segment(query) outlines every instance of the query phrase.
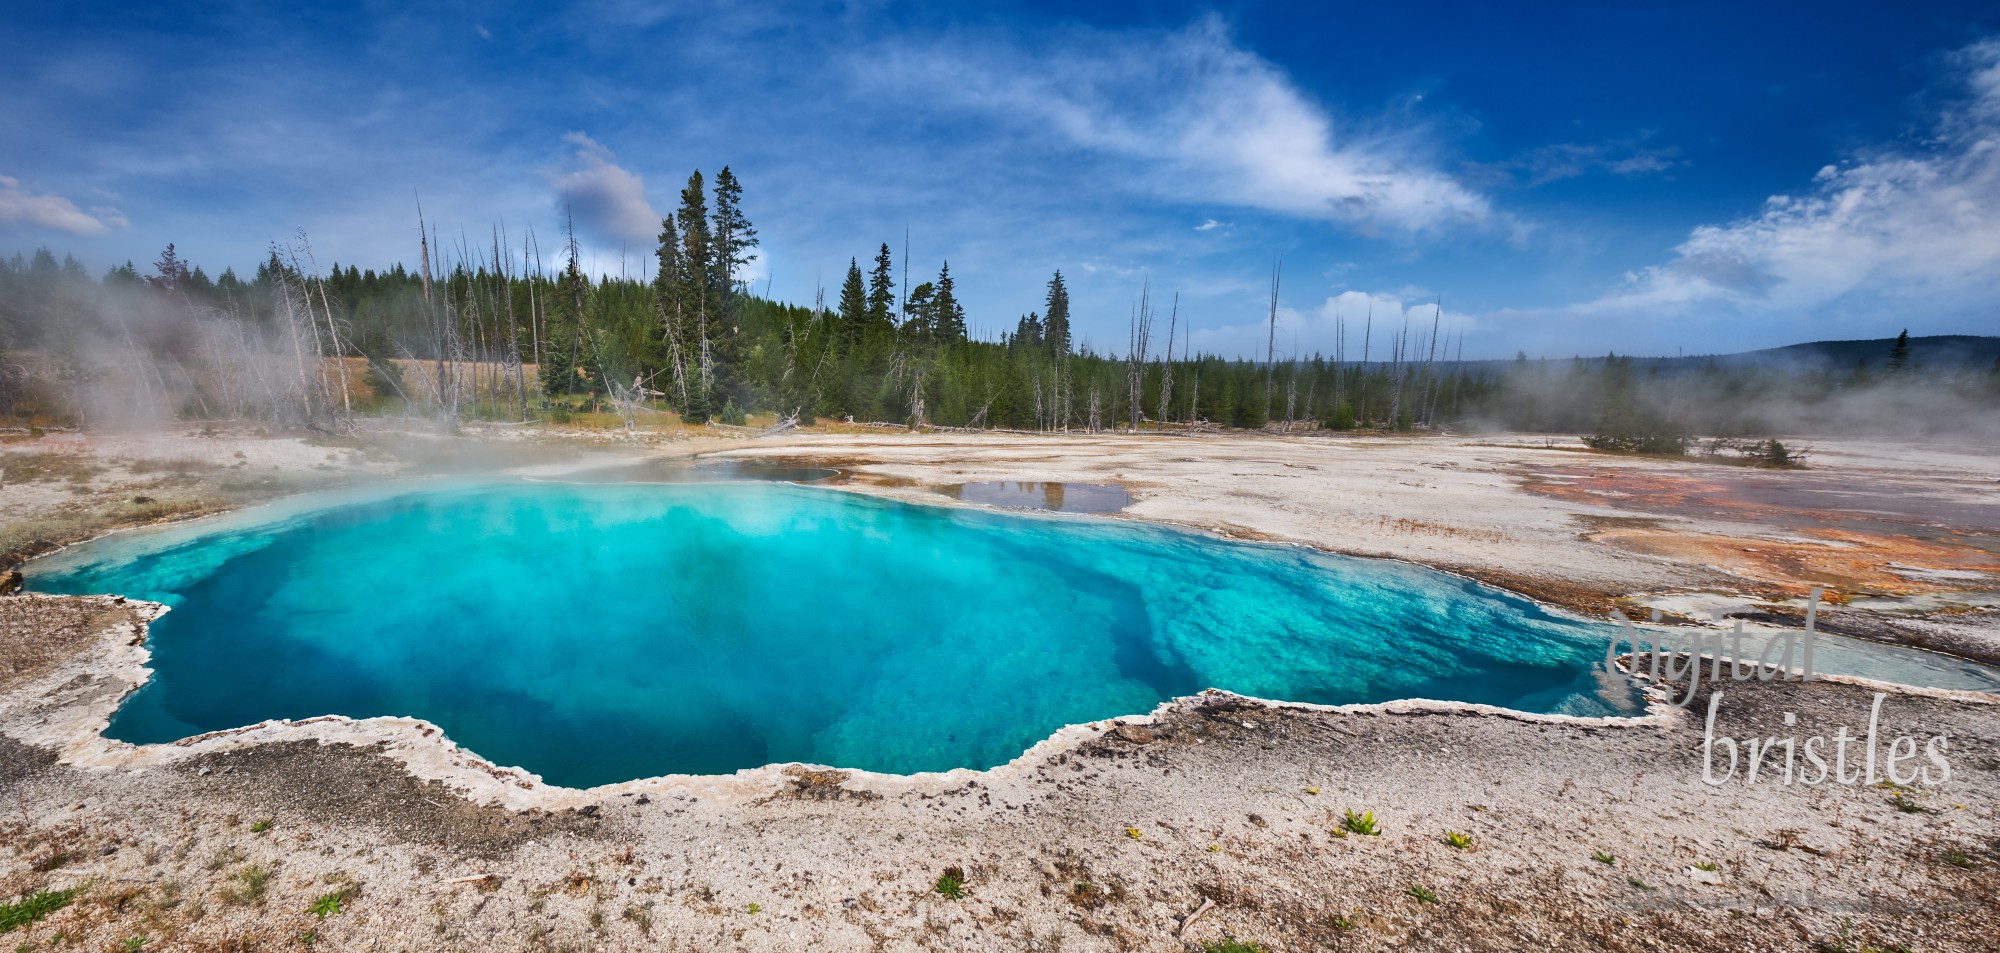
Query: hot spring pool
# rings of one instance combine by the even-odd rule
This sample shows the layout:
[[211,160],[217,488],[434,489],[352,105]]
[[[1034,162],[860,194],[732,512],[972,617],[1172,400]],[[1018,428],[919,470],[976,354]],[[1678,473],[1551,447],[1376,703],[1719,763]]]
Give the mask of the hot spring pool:
[[901,773],[1003,764],[1062,725],[1147,711],[1165,699],[1215,687],[1261,697],[1328,704],[1418,697],[1482,702],[1536,712],[1632,714],[1632,691],[1591,671],[1611,631],[1450,576],[1396,563],[1330,557],[1294,548],[1228,543],[1171,530],[1087,520],[1023,517],[894,503],[831,490],[765,483],[626,485],[477,483],[308,499],[159,531],[114,536],[37,563],[30,582],[41,592],[125,594],[174,606],[152,626],[153,678],[122,705],[106,733],[133,743],[156,743],[279,717],[409,715],[433,721],[467,749],[573,787],[672,773],[721,773],[786,760]]

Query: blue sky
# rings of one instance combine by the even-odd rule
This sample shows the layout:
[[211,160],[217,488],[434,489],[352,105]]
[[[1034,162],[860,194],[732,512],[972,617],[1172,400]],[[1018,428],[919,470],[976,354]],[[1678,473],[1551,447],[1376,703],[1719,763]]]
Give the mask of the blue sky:
[[1528,14],[1503,4],[1008,4],[985,6],[605,3],[371,5],[298,11],[271,4],[18,5],[1,34],[0,251],[69,250],[97,269],[128,258],[146,264],[168,240],[212,272],[253,267],[270,243],[308,232],[319,260],[375,266],[415,259],[415,195],[443,231],[482,245],[496,223],[555,248],[567,206],[598,272],[644,271],[653,233],[691,170],[733,166],[765,243],[756,273],[776,297],[810,303],[816,282],[836,287],[848,261],[910,234],[912,282],[949,259],[973,326],[995,333],[1037,307],[1050,271],[1070,277],[1080,331],[1101,349],[1119,349],[1142,284],[1158,303],[1175,295],[1198,350],[1260,354],[1271,262],[1284,259],[1280,352],[1332,351],[1335,318],[1427,321],[1439,295],[1470,356],[1721,352],[1821,338],[2000,331],[2000,9],[1975,3],[1889,4],[1547,4]]

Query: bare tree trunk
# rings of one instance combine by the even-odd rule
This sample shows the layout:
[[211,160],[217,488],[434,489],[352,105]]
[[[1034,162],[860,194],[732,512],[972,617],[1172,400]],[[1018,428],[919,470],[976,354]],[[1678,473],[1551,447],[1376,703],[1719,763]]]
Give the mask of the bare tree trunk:
[[1437,346],[1437,337],[1441,320],[1441,294],[1434,312],[1434,322],[1430,337],[1423,373],[1425,391],[1423,404],[1419,407],[1422,411],[1426,428],[1432,426],[1431,412],[1434,408],[1435,383],[1434,374],[1434,362]]
[[1361,425],[1365,427],[1369,424],[1368,415],[1368,406],[1369,360],[1372,337],[1372,299],[1367,312],[1364,334],[1364,351],[1361,369],[1360,408],[1358,416]]
[[1168,341],[1162,365],[1162,377],[1158,405],[1159,409],[1157,426],[1164,426],[1168,420],[1173,381],[1172,342],[1177,330],[1178,293],[1176,291],[1170,313],[1170,321]]
[[1142,287],[1141,299],[1133,314],[1130,332],[1127,363],[1128,407],[1129,426],[1134,433],[1138,432],[1141,415],[1143,381],[1146,357],[1148,351],[1152,319],[1150,308],[1149,285]]
[[1267,424],[1271,413],[1275,367],[1275,325],[1277,314],[1282,264],[1281,260],[1274,264],[1272,276],[1268,323],[1266,371],[1266,399],[1264,409],[1264,418]]

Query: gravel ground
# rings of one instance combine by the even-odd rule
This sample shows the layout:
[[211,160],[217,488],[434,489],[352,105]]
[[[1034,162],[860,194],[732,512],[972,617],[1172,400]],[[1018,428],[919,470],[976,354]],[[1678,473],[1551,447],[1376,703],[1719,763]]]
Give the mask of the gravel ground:
[[[575,792],[484,762],[413,718],[272,723],[141,749],[100,736],[117,703],[146,678],[145,604],[28,595],[0,598],[0,905],[51,890],[67,904],[0,936],[23,949],[629,950],[1190,950],[1234,936],[1269,950],[1991,950],[2000,895],[2000,698],[1840,681],[1724,684],[1713,733],[1734,740],[1866,735],[1878,691],[1881,768],[1895,737],[1934,740],[1951,777],[1903,785],[1786,782],[1780,753],[1765,759],[1758,782],[1703,783],[1706,697],[1635,720],[1576,720],[1423,702],[1334,710],[1207,694],[1120,721],[1069,727],[1000,769],[905,777],[779,765],[722,777],[669,777]],[[1765,562],[1714,561],[1711,548],[1662,546],[1660,527],[1702,540],[1798,537],[1797,520],[1754,521],[1528,488],[1578,455],[1470,441],[1240,437],[1169,439],[839,435],[738,441],[745,454],[839,463],[852,473],[845,488],[957,506],[928,487],[987,478],[1124,483],[1137,500],[1122,516],[1439,565],[1590,612],[1639,594],[1760,601],[1778,617],[1786,606]],[[1993,584],[1974,556],[1914,570],[1900,552],[1877,561],[1914,581],[1838,613],[1840,624],[1884,638],[1978,651],[1994,616],[1964,602]],[[265,468],[344,480],[404,472],[411,457],[241,434],[204,438]],[[1830,447],[1826,472],[1907,482],[1928,466],[1943,498],[1992,477],[1992,460]],[[74,497],[116,499],[160,471],[116,463],[0,485],[0,504],[61,509]],[[424,452],[468,465],[521,467],[548,457],[438,441]],[[198,441],[81,446],[83,461],[167,459]],[[1669,484],[1688,472],[1680,463],[1591,461]],[[948,868],[964,873],[964,897],[936,890]],[[209,480],[200,457],[181,468]]]

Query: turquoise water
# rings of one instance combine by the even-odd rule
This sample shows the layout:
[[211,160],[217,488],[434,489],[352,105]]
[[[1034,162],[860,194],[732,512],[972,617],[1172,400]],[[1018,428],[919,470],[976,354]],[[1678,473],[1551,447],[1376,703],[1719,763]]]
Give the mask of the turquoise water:
[[785,760],[908,773],[1005,763],[1061,725],[1147,711],[1163,700],[1214,686],[1261,697],[1328,704],[1420,697],[1483,702],[1536,712],[1631,713],[1632,693],[1591,673],[1611,627],[1572,620],[1457,578],[1401,564],[1331,557],[1293,548],[1229,543],[1160,528],[905,505],[835,491],[775,484],[591,485],[506,483],[450,486],[294,504],[155,533],[113,537],[34,566],[34,588],[58,592],[117,592],[174,606],[152,629],[154,677],[117,712],[108,735],[147,744],[279,717],[409,715],[437,722],[455,741],[499,763],[521,765],[556,784],[586,786],[666,773],[718,773]]

